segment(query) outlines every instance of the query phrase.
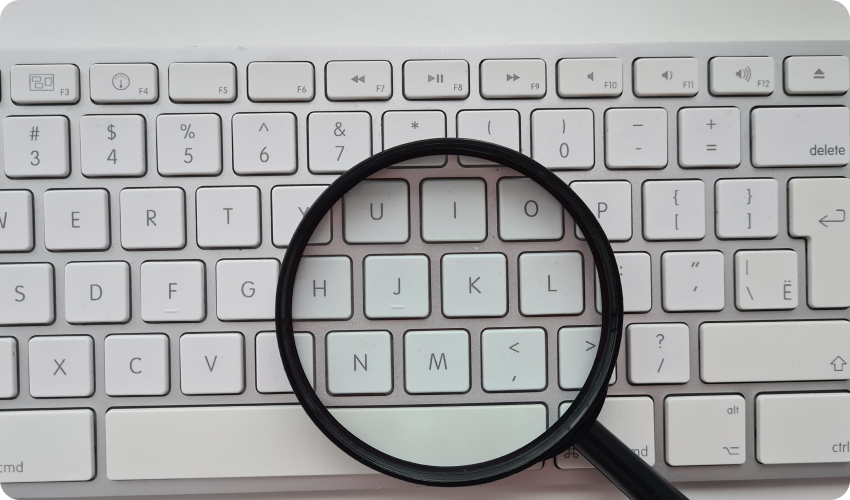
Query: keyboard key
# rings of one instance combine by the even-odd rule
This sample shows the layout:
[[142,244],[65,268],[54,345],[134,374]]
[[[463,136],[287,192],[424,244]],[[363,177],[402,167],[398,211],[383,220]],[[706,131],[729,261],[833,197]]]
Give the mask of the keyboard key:
[[149,261],[141,264],[141,316],[144,322],[202,322],[206,316],[205,277],[205,264],[200,261]]
[[628,343],[628,375],[630,384],[684,384],[690,380],[689,331],[687,324],[632,324],[627,327]]
[[534,98],[543,98],[546,94],[546,63],[541,59],[490,59],[482,61],[480,68],[481,87],[480,91],[483,98],[488,99]]
[[80,122],[81,172],[87,177],[132,177],[143,176],[146,171],[146,127],[144,117],[136,115],[89,115],[81,118]]
[[427,242],[474,242],[483,241],[487,235],[486,183],[481,179],[427,179],[421,182],[421,210],[422,238]]
[[315,93],[315,85],[314,66],[308,62],[253,62],[248,65],[248,96],[252,101],[263,102],[284,102],[313,101]]
[[718,396],[698,396],[668,397],[665,401],[666,435],[665,447],[667,463],[673,466],[717,465],[742,464],[746,462],[746,404],[744,398],[738,395],[722,395]]
[[27,178],[56,178],[67,177],[70,172],[69,123],[65,116],[39,116],[37,117],[8,117],[4,119],[4,155],[6,176],[12,179]]
[[169,347],[170,341],[166,335],[158,334],[146,335],[110,335],[104,340],[105,372],[105,391],[110,396],[165,396],[170,390],[169,372],[170,364]]
[[437,331],[410,331],[404,334],[405,376],[405,390],[412,394],[465,393],[470,389],[470,349],[469,332],[462,330],[439,330]]
[[252,185],[244,187],[231,187],[199,188],[196,193],[197,239],[200,248],[257,248],[261,242],[260,211],[260,190]]
[[392,95],[392,65],[387,61],[332,61],[326,64],[326,93],[329,100],[334,101],[357,100],[388,100]]
[[29,373],[30,395],[35,398],[55,398],[59,397],[84,398],[92,396],[95,390],[94,371],[94,342],[90,336],[62,336],[60,337],[33,337],[29,343]]
[[776,83],[774,58],[769,57],[716,57],[711,59],[709,63],[710,83],[710,90],[713,95],[719,96],[732,95],[768,95],[772,94]]
[[667,312],[682,311],[721,311],[725,305],[724,255],[720,252],[712,251],[706,252],[667,252],[662,255],[662,277],[663,307]]
[[244,345],[244,339],[240,333],[203,333],[199,334],[184,334],[180,339],[180,363],[181,393],[188,395],[221,394],[241,394],[245,388]]
[[704,323],[700,326],[700,357],[701,379],[707,383],[807,381],[812,380],[850,380],[850,367],[845,367],[846,360],[850,360],[850,321],[784,321],[780,322]]
[[532,157],[537,161],[552,170],[583,169],[591,169],[595,165],[594,130],[594,116],[592,110],[536,110],[531,114],[532,136]]
[[[383,146],[384,150],[403,144],[420,140],[446,137],[446,117],[443,111],[388,111],[383,114]],[[412,159],[398,163],[397,167],[437,167],[444,166],[447,161],[447,155],[438,155]]]
[[640,58],[635,61],[633,66],[634,74],[634,94],[640,97],[695,96],[699,90],[699,65],[697,59],[693,58]]
[[[632,201],[631,184],[627,181],[594,181],[588,182],[578,181],[570,183],[570,186],[595,215],[610,241],[629,241],[632,237]],[[584,237],[577,225],[575,231],[576,237],[583,239]]]
[[95,421],[94,412],[88,409],[77,410],[43,411],[8,411],[0,412],[0,442],[4,442],[0,454],[0,462],[15,467],[13,472],[4,469],[3,483],[33,482],[88,481],[95,477]]
[[169,94],[172,101],[179,103],[212,102],[233,102],[236,98],[236,68],[232,63],[222,62],[207,62],[203,63],[172,63],[169,67]]
[[678,115],[679,137],[679,163],[682,168],[717,167],[738,167],[741,162],[741,133],[740,112],[737,108],[688,108],[680,110]]
[[0,252],[28,252],[34,249],[33,222],[33,197],[31,191],[0,191]]
[[766,464],[785,464],[850,462],[850,394],[841,393],[793,394],[762,394],[756,397],[756,456],[759,462]]
[[[623,307],[625,313],[645,313],[651,310],[652,302],[651,259],[649,253],[615,253],[615,257],[619,266],[623,297]],[[601,294],[598,273],[596,273],[596,311],[602,313]]]
[[[474,111],[460,111],[457,116],[457,133],[459,138],[474,139],[494,143],[518,151],[520,150],[520,120],[519,113],[514,110],[478,110]],[[485,160],[471,157],[459,156],[458,161],[462,166],[476,166],[495,165],[495,163]]]
[[718,238],[727,239],[773,238],[778,235],[779,223],[778,187],[776,179],[726,179],[717,181],[715,187],[716,209],[716,231]]
[[88,190],[50,190],[44,193],[44,218],[45,230],[44,241],[47,248],[54,251],[83,250],[107,250],[111,245],[110,224],[109,193],[104,189],[90,189]]
[[80,99],[79,76],[79,70],[77,66],[70,64],[56,64],[54,65],[14,65],[11,70],[11,96],[14,103],[19,105],[36,104],[76,104]]
[[705,237],[705,187],[702,180],[683,180],[681,181],[648,181],[643,184],[643,213],[644,238],[651,241],[666,240],[699,240]]
[[130,266],[125,262],[72,262],[65,266],[65,315],[67,322],[74,324],[127,323],[131,316],[130,293]]
[[332,394],[389,394],[393,388],[392,371],[392,350],[390,333],[385,331],[369,331],[355,332],[331,332],[326,336],[327,356],[327,368],[328,392]]
[[240,175],[293,174],[297,169],[297,139],[295,114],[290,113],[239,113],[233,116],[233,171]]
[[145,188],[143,189],[123,189],[120,194],[121,238],[122,247],[127,250],[178,249],[183,248],[186,244],[185,192],[179,188]]
[[558,62],[558,93],[561,98],[595,97],[617,97],[622,94],[623,82],[623,68],[620,59],[610,58],[604,59],[563,59]]
[[580,252],[537,253],[533,251],[519,255],[519,303],[521,314],[529,316],[572,314],[580,314],[584,311],[583,260]]
[[15,338],[10,337],[0,338],[0,399],[12,399],[17,397],[18,393],[18,365],[17,342]]
[[[278,345],[277,337],[275,332],[261,332],[257,334],[255,346],[256,360],[257,391],[264,394],[279,393],[291,393],[292,389],[284,369]],[[301,364],[312,386],[314,386],[314,340],[311,333],[294,333],[295,343]]]
[[846,178],[811,178],[789,180],[788,202],[789,206],[789,232],[791,236],[807,240],[808,305],[813,308],[845,308],[850,306],[850,288],[844,285],[850,281],[850,262],[846,258],[846,250],[850,244],[850,225],[845,214],[850,210],[850,180]]
[[343,196],[343,221],[344,237],[347,243],[404,243],[410,238],[410,232],[408,183],[403,180],[378,180],[361,182]]
[[90,82],[90,90],[92,101],[98,104],[143,103],[155,103],[158,99],[158,68],[152,64],[93,64],[89,70]]
[[668,165],[667,148],[667,113],[665,109],[642,108],[644,109],[610,109],[605,114],[606,136],[605,146],[607,167],[611,169],[619,169],[664,168]]
[[523,178],[501,179],[498,183],[499,231],[500,239],[508,241],[533,240],[560,240],[564,235],[564,210],[560,203],[551,196],[546,190],[531,179]]
[[[278,186],[272,189],[272,236],[273,244],[278,247],[287,247],[297,227],[304,215],[319,195],[325,190],[328,186]],[[314,244],[325,244],[330,242],[332,237],[330,212],[328,212],[322,220],[309,241]]]
[[[558,332],[558,350],[559,386],[565,390],[577,390],[582,388],[586,382],[596,357],[600,336],[600,327],[563,327]],[[616,371],[612,378],[616,380]]]
[[35,264],[0,264],[0,325],[49,324],[53,322],[55,316],[54,305],[54,274],[53,265],[46,263]]
[[547,386],[546,361],[546,333],[543,329],[487,329],[481,333],[482,385],[484,390],[490,392],[500,392],[525,390],[529,391],[542,390]]
[[740,251],[735,254],[736,292],[736,308],[743,310],[779,310],[796,308],[798,303],[798,285],[797,252],[790,250],[770,250],[766,251]]
[[469,64],[464,60],[412,60],[404,62],[404,95],[407,100],[428,99],[466,99],[469,95]]
[[442,296],[443,314],[447,317],[501,317],[507,313],[507,262],[504,254],[445,254],[442,259]]
[[784,64],[785,89],[788,94],[814,95],[843,94],[850,90],[850,60],[844,56],[812,56],[798,57],[787,57]]
[[161,115],[157,117],[157,147],[158,169],[161,176],[217,176],[222,172],[221,141],[221,118],[216,114],[204,114],[178,115]]
[[370,255],[364,259],[364,307],[366,316],[370,318],[426,318],[430,312],[429,261],[426,255],[410,255],[380,256]]
[[337,319],[349,319],[352,314],[352,263],[348,257],[303,257],[300,262],[293,289],[292,312],[294,320]]
[[364,160],[372,155],[372,143],[371,116],[366,112],[346,112],[342,113],[324,112],[313,112],[308,117],[308,130],[309,168],[311,172],[322,174],[342,173]]
[[268,320],[274,320],[275,316],[274,308],[280,263],[275,259],[224,259],[217,262],[216,267],[216,293],[217,317],[223,321]]
[[751,115],[752,137],[752,164],[756,167],[845,166],[850,160],[850,110],[845,107],[792,107],[790,108],[758,108],[753,110]]

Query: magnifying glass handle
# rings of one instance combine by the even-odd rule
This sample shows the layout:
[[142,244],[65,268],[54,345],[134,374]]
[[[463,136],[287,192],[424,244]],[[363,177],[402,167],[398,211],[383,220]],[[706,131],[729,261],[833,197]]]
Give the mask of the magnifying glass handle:
[[597,421],[591,427],[588,433],[579,441],[575,444],[575,448],[593,465],[600,471],[631,500],[688,500],[684,495],[630,449],[618,438]]

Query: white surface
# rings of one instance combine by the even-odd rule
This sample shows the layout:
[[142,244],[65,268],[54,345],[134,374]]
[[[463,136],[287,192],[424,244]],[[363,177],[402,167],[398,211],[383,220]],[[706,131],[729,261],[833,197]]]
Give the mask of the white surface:
[[350,244],[367,243],[404,243],[410,238],[409,196],[409,184],[403,180],[377,180],[360,182],[343,196],[343,229],[345,241]]
[[276,259],[227,259],[216,262],[216,312],[218,318],[224,321],[257,320],[273,320],[275,315],[274,311],[277,282],[277,278],[279,274],[280,262]]
[[221,129],[222,125],[220,116],[216,114],[167,114],[158,116],[156,120],[157,156],[158,173],[163,176],[195,176],[218,175],[222,172]]
[[711,93],[718,96],[731,95],[771,95],[776,87],[776,78],[774,60],[770,57],[714,57],[709,63],[710,89]]
[[679,163],[682,168],[699,167],[738,167],[741,162],[741,124],[740,111],[736,106],[726,108],[689,108],[681,109],[678,114],[678,127]]
[[[637,252],[635,253],[615,253],[615,257],[619,267],[621,283],[623,294],[623,307],[625,313],[641,313],[648,312],[652,306],[651,258],[649,253]],[[595,272],[596,282],[596,311],[602,313],[601,291],[597,272]]]
[[141,318],[147,322],[200,322],[206,317],[205,272],[205,265],[203,261],[148,261],[141,264]]
[[746,403],[743,397],[736,395],[722,395],[720,396],[698,396],[668,397],[664,403],[666,424],[665,448],[668,464],[675,466],[743,464],[746,459]]
[[69,398],[88,397],[94,393],[95,387],[94,360],[94,342],[90,336],[46,336],[31,338],[28,347],[29,354],[28,358],[29,392],[33,398],[46,398],[65,397]]
[[441,268],[442,313],[447,317],[499,317],[506,314],[508,306],[507,275],[507,261],[504,254],[446,254],[442,257]]
[[604,59],[563,59],[558,62],[558,95],[566,98],[575,97],[616,97],[622,94],[623,82],[623,65],[621,59],[611,58]]
[[[420,140],[446,137],[446,116],[443,111],[438,110],[434,111],[389,111],[383,114],[382,120],[383,134],[383,146],[384,150],[403,144]],[[398,163],[397,166],[414,167],[436,167],[446,165],[447,155],[439,155],[416,158]]]
[[516,178],[514,179],[501,179],[498,183],[498,209],[499,235],[502,240],[513,241],[560,240],[564,234],[564,209],[544,188],[529,178]]
[[472,242],[485,240],[487,233],[487,218],[486,183],[479,179],[426,179],[420,184],[421,194],[421,215],[422,237],[425,242],[447,242],[451,241]]
[[143,176],[147,170],[146,156],[146,125],[144,117],[137,115],[91,115],[80,118],[80,167],[83,174],[88,177]]
[[392,341],[390,333],[386,331],[352,331],[350,332],[331,332],[326,337],[327,358],[326,363],[327,370],[328,392],[332,394],[389,394],[393,388],[392,365]]
[[[572,327],[570,328],[561,328],[558,333],[558,347],[559,385],[562,389],[580,389],[585,383],[596,356],[600,335],[600,327]],[[616,383],[616,367],[608,384],[610,385]]]
[[531,153],[533,158],[544,166],[553,170],[570,169],[591,169],[595,163],[595,151],[594,116],[592,111],[587,109],[581,110],[534,110],[531,115]]
[[87,190],[50,190],[44,193],[44,244],[49,250],[58,251],[81,250],[104,250],[110,247],[110,221],[109,192],[104,189],[91,189]]
[[611,169],[660,169],[666,167],[668,163],[668,154],[667,111],[662,108],[638,108],[634,109],[610,109],[605,114],[605,159],[607,167]]
[[[0,412],[0,442],[4,443],[0,451],[0,462],[15,465],[16,471],[11,474],[4,472],[3,483],[40,481],[86,481],[95,477],[94,422],[94,413],[89,409],[80,410],[48,411],[18,411]],[[0,499],[7,497],[0,491]]]
[[292,313],[295,320],[308,319],[348,319],[352,313],[352,281],[351,260],[347,257],[303,257],[300,262],[293,289]]
[[245,390],[245,372],[244,339],[240,333],[217,333],[213,334],[186,334],[180,337],[180,386],[183,393],[189,395],[218,394],[238,394]]
[[109,335],[104,342],[105,392],[111,396],[163,396],[169,392],[170,385],[169,338],[162,334],[149,334],[145,335]]
[[0,371],[0,399],[7,399],[16,397],[18,394],[18,365],[17,342],[15,338],[7,337],[0,339],[0,367],[2,367],[2,371]]
[[55,316],[54,305],[54,269],[51,264],[43,263],[39,264],[6,264],[0,265],[0,283],[4,284],[0,291],[0,325],[31,324],[48,324],[52,322]]
[[627,327],[628,365],[628,374],[629,382],[633,384],[683,384],[688,382],[690,378],[689,333],[688,324],[632,324]]
[[846,257],[845,249],[850,245],[850,223],[847,219],[847,213],[850,209],[850,180],[846,178],[825,178],[821,179],[794,179],[789,182],[788,198],[789,212],[789,233],[793,236],[807,238],[807,252],[808,302],[811,308],[841,308],[850,306],[850,287],[843,286],[850,281],[850,261]]
[[[299,223],[311,205],[328,186],[279,186],[272,189],[271,199],[272,209],[272,240],[274,245],[278,247],[287,247]],[[327,243],[332,239],[330,211],[322,219],[308,242],[318,244]]]
[[130,266],[125,262],[74,262],[65,265],[65,317],[68,322],[74,324],[107,323],[125,323],[130,320],[131,313],[130,298]]
[[846,165],[850,159],[850,110],[845,107],[796,107],[792,108],[761,108],[753,110],[751,115],[752,155],[752,164],[757,167],[841,166]]
[[195,193],[197,242],[199,247],[208,249],[219,248],[257,248],[261,242],[260,211],[261,213],[260,190],[254,186],[244,186],[240,187],[199,188]]
[[546,332],[542,329],[487,329],[481,333],[482,385],[484,390],[493,392],[514,391],[532,391],[545,389],[547,380],[546,365]]
[[716,231],[717,237],[722,239],[751,238],[772,238],[778,235],[779,227],[778,182],[774,179],[722,179],[715,184]]
[[699,62],[694,58],[639,58],[633,63],[634,77],[634,94],[641,97],[666,96],[695,96],[699,91]]
[[308,62],[254,62],[248,65],[248,95],[252,101],[267,102],[311,101],[315,95],[315,83],[314,66]]
[[32,249],[34,244],[33,229],[33,194],[28,191],[1,191],[0,196],[0,251],[4,252],[11,251],[28,251]]
[[172,63],[168,69],[169,95],[172,101],[189,103],[198,102],[232,102],[236,97],[236,67],[230,62],[205,62],[203,63]]
[[153,64],[93,64],[89,71],[91,97],[94,102],[101,103],[152,103],[157,101],[159,97],[158,68]]
[[10,178],[66,177],[70,174],[69,121],[65,116],[29,116],[25,117],[8,117],[3,120],[5,174]]
[[701,379],[708,383],[792,381],[818,380],[850,380],[850,370],[845,366],[850,357],[850,321],[799,321],[790,322],[703,323],[700,327],[700,361]]
[[793,309],[797,307],[798,301],[798,271],[797,267],[798,257],[796,252],[791,250],[775,250],[773,251],[740,251],[735,254],[735,264],[736,306],[742,310],[766,310]]
[[470,349],[469,332],[462,330],[444,330],[442,331],[408,331],[404,336],[405,391],[414,394],[441,393],[464,393],[470,389]]
[[232,119],[233,139],[233,167],[236,174],[245,175],[290,174],[297,170],[296,117],[291,113],[237,113]]
[[[292,389],[288,378],[285,373],[278,345],[276,332],[261,332],[257,334],[255,347],[256,359],[257,391],[261,393],[291,393]],[[312,333],[294,333],[296,348],[303,368],[310,382],[314,387],[314,339]]]
[[122,248],[130,250],[161,249],[179,249],[186,245],[186,207],[185,192],[179,188],[145,188],[143,189],[123,189],[120,194],[121,238]]
[[369,255],[364,261],[364,306],[366,316],[370,318],[426,318],[430,311],[429,261],[426,255]]
[[313,112],[308,115],[308,154],[309,170],[314,173],[340,173],[344,172],[372,155],[372,141],[371,116],[366,112]]
[[582,254],[578,252],[566,252],[536,253],[530,252],[521,254],[519,258],[519,290],[520,310],[522,314],[530,316],[564,314],[580,314],[584,309],[584,300],[583,263]]
[[721,311],[725,305],[725,286],[724,269],[725,255],[720,252],[710,251],[708,252],[667,252],[663,254],[661,259],[662,269],[662,288],[663,306],[666,311]]
[[[520,151],[520,117],[518,111],[510,109],[511,110],[484,110],[462,111],[457,114],[457,137],[462,138],[479,140],[494,143],[516,151]],[[465,166],[475,166],[496,165],[492,162],[477,158],[460,156],[457,161]]]
[[[843,392],[837,393],[802,394],[761,394],[756,399],[756,424],[757,428],[756,455],[759,462],[768,464],[846,462],[850,461],[850,394]],[[800,426],[800,422],[805,422],[806,426]]]
[[404,63],[404,96],[408,99],[462,99],[469,96],[469,63],[465,60],[411,60]]
[[[610,241],[629,241],[632,236],[632,199],[631,184],[627,181],[577,181],[569,185],[594,214],[599,222]],[[576,224],[576,237],[583,238],[580,230]]]
[[328,99],[332,101],[361,100],[388,100],[392,95],[393,90],[392,73],[392,65],[386,61],[330,61],[325,68],[326,94]]
[[485,99],[518,98],[540,98],[546,94],[546,62],[540,59],[490,59],[482,62],[480,68],[481,94]]
[[698,240],[705,237],[705,183],[700,180],[684,180],[682,181],[648,181],[643,184],[643,212],[644,238],[650,241],[679,240]]
[[17,104],[46,104],[50,103],[67,104],[76,103],[80,98],[79,68],[72,64],[56,64],[52,65],[16,65],[11,68],[11,98]]
[[845,56],[814,56],[800,57],[788,57],[784,62],[785,90],[790,94],[842,94],[850,90],[850,60]]

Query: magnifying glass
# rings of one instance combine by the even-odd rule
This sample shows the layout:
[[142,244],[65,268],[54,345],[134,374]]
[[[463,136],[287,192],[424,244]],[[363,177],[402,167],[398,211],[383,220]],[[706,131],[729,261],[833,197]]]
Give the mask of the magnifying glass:
[[[504,478],[574,448],[631,499],[682,499],[686,498],[597,421],[615,368],[623,327],[622,289],[613,251],[598,221],[575,193],[547,168],[517,152],[491,143],[462,139],[435,139],[406,144],[378,153],[344,173],[315,200],[297,227],[284,258],[277,288],[276,327],[282,362],[294,392],[309,417],[328,438],[354,459],[384,474],[413,483],[435,486],[470,486]],[[395,168],[427,165],[444,165],[440,168]],[[598,278],[598,293],[593,294],[594,273]]]

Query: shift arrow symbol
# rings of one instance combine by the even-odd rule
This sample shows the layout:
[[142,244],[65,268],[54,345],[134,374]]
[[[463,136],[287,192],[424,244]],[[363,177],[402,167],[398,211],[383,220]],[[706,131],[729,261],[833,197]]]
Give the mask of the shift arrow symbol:
[[847,362],[843,360],[844,359],[839,356],[838,356],[830,363],[834,366],[834,371],[843,371],[844,367],[847,363]]
[[509,347],[509,349],[515,352],[519,353],[520,352],[516,349],[513,349],[520,343],[516,343]]

